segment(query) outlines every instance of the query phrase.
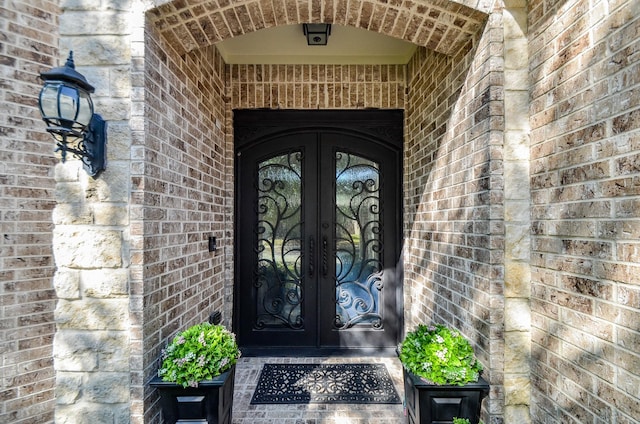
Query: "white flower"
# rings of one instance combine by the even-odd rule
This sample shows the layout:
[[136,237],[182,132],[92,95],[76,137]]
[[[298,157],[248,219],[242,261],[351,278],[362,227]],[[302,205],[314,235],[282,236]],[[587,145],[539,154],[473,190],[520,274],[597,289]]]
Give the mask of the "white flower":
[[447,360],[446,359],[446,356],[448,352],[448,350],[446,347],[440,350],[435,353],[438,358],[443,361]]
[[204,332],[201,332],[200,336],[198,338],[198,342],[203,346],[207,346],[205,339],[205,335]]

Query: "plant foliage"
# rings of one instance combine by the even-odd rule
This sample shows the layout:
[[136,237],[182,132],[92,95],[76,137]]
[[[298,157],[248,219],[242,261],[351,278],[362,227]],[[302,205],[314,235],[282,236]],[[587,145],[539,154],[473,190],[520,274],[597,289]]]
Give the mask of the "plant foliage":
[[185,387],[197,387],[199,381],[208,380],[224,372],[237,362],[240,354],[234,335],[223,326],[204,323],[189,328],[176,336],[162,353],[162,365],[157,373],[165,381],[174,382]]
[[483,366],[475,358],[473,349],[468,340],[457,331],[440,324],[428,326],[421,324],[413,331],[408,333],[399,347],[399,358],[407,370],[433,383],[440,385],[463,385],[469,382],[477,382]]

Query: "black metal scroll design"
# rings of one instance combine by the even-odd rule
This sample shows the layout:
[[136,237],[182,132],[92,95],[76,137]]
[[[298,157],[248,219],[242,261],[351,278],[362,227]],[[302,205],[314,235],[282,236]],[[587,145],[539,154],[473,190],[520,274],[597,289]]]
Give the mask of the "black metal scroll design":
[[256,317],[252,327],[257,330],[266,328],[285,327],[296,329],[304,328],[302,309],[303,294],[301,269],[303,249],[301,244],[302,238],[301,210],[302,190],[301,166],[302,160],[302,153],[297,151],[281,155],[259,163],[256,186],[258,194],[257,213],[258,218],[255,229],[257,237],[257,262],[254,274],[254,286],[256,293]]
[[373,162],[357,156],[342,152],[336,152],[336,222],[335,226],[336,250],[335,254],[336,266],[335,274],[336,290],[336,314],[333,326],[338,329],[347,329],[352,327],[365,325],[375,329],[382,329],[383,325],[382,297],[383,287],[382,239],[381,190],[381,178],[379,166]]

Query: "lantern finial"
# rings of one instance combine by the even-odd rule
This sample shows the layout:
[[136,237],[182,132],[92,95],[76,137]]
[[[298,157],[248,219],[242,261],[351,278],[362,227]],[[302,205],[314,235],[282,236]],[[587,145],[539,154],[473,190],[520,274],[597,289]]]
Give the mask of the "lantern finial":
[[65,66],[75,69],[75,65],[73,57],[73,52],[72,49],[69,53],[69,55],[65,64]]

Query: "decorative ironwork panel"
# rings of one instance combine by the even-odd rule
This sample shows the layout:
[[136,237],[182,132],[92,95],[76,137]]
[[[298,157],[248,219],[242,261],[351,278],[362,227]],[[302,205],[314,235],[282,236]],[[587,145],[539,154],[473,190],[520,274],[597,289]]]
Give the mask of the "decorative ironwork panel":
[[336,170],[335,191],[335,247],[336,315],[334,325],[336,329],[345,329],[357,326],[366,326],[377,329],[382,329],[382,296],[383,286],[382,273],[383,269],[382,260],[383,243],[382,239],[381,180],[379,164],[356,155],[337,151],[335,157]]
[[301,264],[302,258],[302,226],[301,205],[303,193],[302,174],[302,152],[296,151],[268,159],[258,164],[257,181],[258,200],[256,233],[257,237],[257,266],[255,271],[254,286],[256,293],[256,319],[254,323],[255,329],[283,327],[298,329],[304,328],[302,304],[303,296]]

